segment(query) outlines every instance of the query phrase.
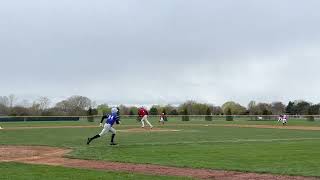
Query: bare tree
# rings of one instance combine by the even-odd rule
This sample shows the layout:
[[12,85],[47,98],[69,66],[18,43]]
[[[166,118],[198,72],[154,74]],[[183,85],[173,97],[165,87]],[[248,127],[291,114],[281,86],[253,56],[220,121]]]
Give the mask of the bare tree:
[[92,102],[89,98],[82,96],[72,96],[67,99],[60,102],[56,104],[55,109],[56,109],[61,113],[65,115],[86,115],[86,111],[91,107],[92,103]]
[[26,116],[30,115],[29,113],[29,109],[21,106],[16,106],[12,107],[10,111],[10,115],[15,116]]
[[56,112],[54,112],[60,115],[66,115],[73,112],[71,112],[72,110],[70,103],[66,100],[62,100],[64,101],[58,102],[55,106],[55,108],[54,108]]
[[40,107],[39,102],[38,104],[35,100],[32,105],[29,109],[29,110],[32,116],[33,115],[41,115]]
[[0,104],[7,107],[9,106],[9,98],[6,96],[0,96]]
[[92,103],[92,102],[89,98],[82,96],[73,96],[67,99],[70,103],[70,105],[74,107],[74,108],[78,108],[82,110],[88,110]]
[[37,101],[39,105],[39,109],[42,111],[43,111],[49,108],[49,107],[51,103],[50,99],[47,97],[41,96],[43,97],[40,97]]
[[215,115],[219,115],[223,114],[223,111],[221,107],[219,106],[213,106],[212,111],[213,114]]
[[30,100],[24,99],[22,101],[17,104],[23,107],[27,108],[31,106],[31,103],[28,101]]
[[257,101],[250,101],[247,108],[248,108],[248,111],[250,115],[255,115],[263,113],[259,111],[259,108],[256,102]]
[[272,113],[271,109],[271,105],[267,103],[258,103],[256,107],[257,107],[257,111],[259,115],[271,115]]
[[9,107],[12,108],[13,107],[15,102],[17,99],[15,95],[14,94],[10,94],[8,97],[9,103]]
[[121,111],[119,112],[123,115],[127,115],[130,114],[130,108],[124,105],[120,105],[119,107]]
[[0,115],[7,115],[9,111],[8,107],[2,104],[0,104]]
[[278,115],[284,113],[285,111],[286,106],[281,102],[273,102],[271,105],[271,110],[273,115]]
[[91,103],[91,107],[94,108],[98,107],[97,106],[97,102],[96,101],[92,101]]

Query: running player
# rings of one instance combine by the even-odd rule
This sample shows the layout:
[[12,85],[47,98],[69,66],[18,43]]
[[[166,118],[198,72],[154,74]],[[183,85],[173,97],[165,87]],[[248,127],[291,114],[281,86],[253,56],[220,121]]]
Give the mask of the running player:
[[287,125],[288,120],[288,116],[287,115],[283,115],[282,120],[283,125]]
[[164,125],[165,118],[165,114],[163,112],[160,116],[160,118],[159,123],[163,125]]
[[[120,115],[119,108],[112,108],[111,110],[111,114],[106,114],[108,115],[103,116],[100,122],[100,127],[101,127],[105,127],[103,129],[100,134],[98,134],[92,137],[87,139],[87,145],[89,145],[92,140],[99,138],[110,131],[112,133],[110,145],[116,145],[115,141],[114,143],[115,134],[116,136],[116,131],[113,127],[114,123],[119,124],[120,124]],[[102,124],[105,119],[106,119],[106,123],[104,125]]]
[[143,107],[141,107],[138,111],[139,118],[141,119],[142,126],[140,127],[144,128],[145,126],[145,122],[149,125],[151,129],[153,128],[152,124],[148,121],[148,111]]
[[279,115],[278,122],[282,122],[283,125],[286,125],[287,124],[288,116],[286,115]]

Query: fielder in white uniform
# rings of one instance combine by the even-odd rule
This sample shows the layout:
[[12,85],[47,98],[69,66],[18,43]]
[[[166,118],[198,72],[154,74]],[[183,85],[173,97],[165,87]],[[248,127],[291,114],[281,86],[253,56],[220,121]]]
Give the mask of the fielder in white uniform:
[[286,115],[280,115],[278,119],[278,122],[282,122],[283,125],[286,125],[288,120],[288,116]]
[[160,118],[159,123],[163,125],[164,125],[165,118],[165,114],[163,112],[160,116]]

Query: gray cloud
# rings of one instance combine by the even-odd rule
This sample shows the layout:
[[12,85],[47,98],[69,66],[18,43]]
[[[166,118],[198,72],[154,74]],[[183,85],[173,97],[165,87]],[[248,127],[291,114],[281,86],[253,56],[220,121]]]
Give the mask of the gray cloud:
[[320,64],[319,56],[320,25],[317,23],[320,17],[318,9],[320,2],[313,0],[306,1],[272,0],[259,1],[249,0],[240,1],[232,0],[221,1],[209,0],[151,0],[89,1],[85,0],[73,1],[52,1],[38,0],[22,1],[14,0],[0,2],[0,56],[1,66],[0,77],[1,83],[0,94],[5,95],[13,93],[23,98],[34,98],[45,95],[57,99],[76,94],[84,95],[101,102],[132,104],[169,103],[178,103],[188,99],[192,99],[215,104],[220,104],[228,100],[235,100],[245,105],[252,99],[259,101],[267,101],[303,99],[315,102],[320,101],[318,94],[320,87],[316,76]]

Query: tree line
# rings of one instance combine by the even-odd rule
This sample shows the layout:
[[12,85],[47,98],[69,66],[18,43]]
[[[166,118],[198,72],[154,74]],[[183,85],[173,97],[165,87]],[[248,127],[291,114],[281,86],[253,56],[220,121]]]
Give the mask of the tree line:
[[[267,103],[251,101],[246,107],[233,101],[226,102],[221,106],[217,106],[205,103],[200,103],[195,101],[189,100],[177,106],[170,105],[159,106],[161,105],[154,105],[149,109],[150,115],[158,115],[162,113],[169,115],[245,115],[277,115],[281,114],[296,115],[320,115],[320,104],[315,104],[302,100],[291,101],[287,104],[280,102]],[[83,96],[72,96],[54,104],[52,102],[48,97],[41,97],[30,103],[30,102],[26,100],[18,101],[18,98],[14,95],[10,95],[8,96],[0,96],[0,115],[3,116],[77,116],[100,115],[110,112],[111,107],[107,104],[100,104],[98,105],[93,101],[87,97]],[[120,105],[121,113],[123,115],[137,115],[139,107],[133,106]]]

